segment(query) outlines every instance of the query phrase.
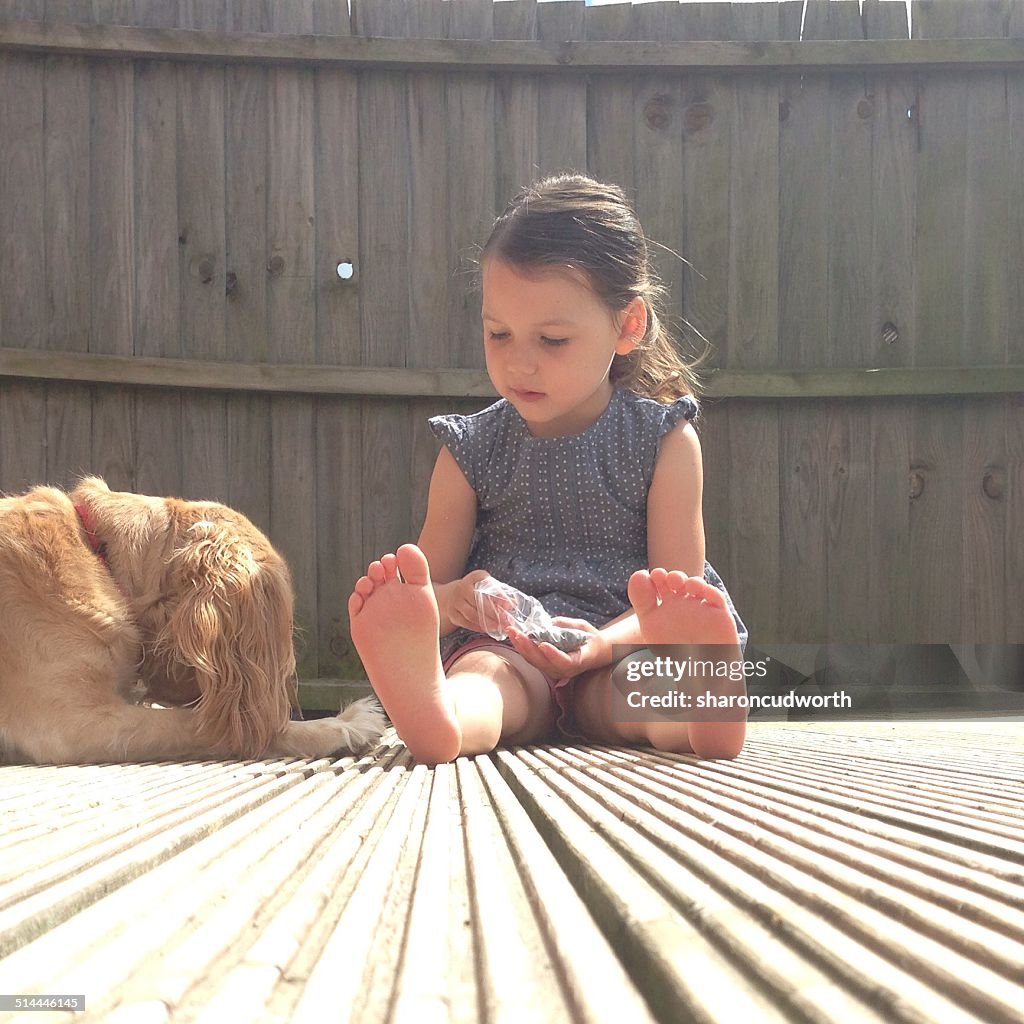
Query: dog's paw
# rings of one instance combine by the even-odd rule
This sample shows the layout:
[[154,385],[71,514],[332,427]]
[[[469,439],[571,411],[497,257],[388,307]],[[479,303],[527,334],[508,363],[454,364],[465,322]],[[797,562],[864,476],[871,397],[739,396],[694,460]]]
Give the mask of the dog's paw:
[[290,721],[274,741],[270,753],[276,755],[316,758],[343,755],[359,755],[371,750],[385,730],[388,722],[374,698],[364,698],[354,702],[335,717],[303,721]]

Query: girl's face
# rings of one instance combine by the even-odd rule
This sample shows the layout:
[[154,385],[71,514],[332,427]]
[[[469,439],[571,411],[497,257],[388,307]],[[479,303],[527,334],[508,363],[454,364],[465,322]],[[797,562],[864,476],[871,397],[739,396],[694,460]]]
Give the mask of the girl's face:
[[485,261],[482,274],[484,343],[487,371],[496,390],[518,410],[534,436],[563,436],[582,432],[600,417],[613,394],[608,376],[613,356],[630,352],[646,329],[646,307],[638,298],[619,314],[612,313],[591,288],[584,274],[568,267],[523,271],[493,256]]

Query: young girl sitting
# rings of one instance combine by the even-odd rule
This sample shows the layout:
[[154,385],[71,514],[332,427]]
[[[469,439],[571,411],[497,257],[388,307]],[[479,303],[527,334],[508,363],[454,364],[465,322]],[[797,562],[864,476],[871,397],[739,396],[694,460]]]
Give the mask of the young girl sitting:
[[[678,355],[657,314],[661,290],[653,277],[644,233],[622,190],[573,174],[543,180],[517,195],[496,222],[481,255],[484,343],[487,372],[501,399],[478,414],[433,417],[429,425],[443,444],[431,477],[425,522],[418,540],[372,562],[349,598],[351,634],[373,688],[413,757],[431,765],[509,745],[539,741],[553,734],[603,743],[651,744],[660,749],[728,759],[740,753],[746,731],[743,711],[628,722],[612,709],[612,686],[620,685],[624,654],[665,644],[677,655],[739,660],[747,634],[722,583],[705,559],[701,449],[692,422],[697,413],[692,372]],[[474,584],[489,575],[537,598],[558,624],[586,631],[587,642],[571,654],[513,631],[502,643],[485,634],[474,596]],[[719,692],[743,695],[744,685],[715,677],[705,681]]]

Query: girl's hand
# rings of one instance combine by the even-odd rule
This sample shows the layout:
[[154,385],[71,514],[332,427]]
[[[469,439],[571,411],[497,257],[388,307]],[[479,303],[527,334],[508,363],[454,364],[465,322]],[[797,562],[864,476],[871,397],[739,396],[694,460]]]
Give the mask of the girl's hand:
[[486,570],[480,569],[471,572],[460,579],[437,588],[438,598],[442,619],[447,618],[453,628],[462,627],[481,633],[487,633],[489,627],[493,627],[496,623],[483,621],[478,608],[475,593],[475,586],[477,582],[490,576]]
[[588,634],[588,639],[579,650],[567,653],[546,642],[539,643],[522,633],[509,629],[509,637],[516,652],[532,665],[554,678],[571,677],[592,669],[602,667],[611,663],[612,657],[611,646],[601,632],[588,621],[556,616],[552,620],[555,625],[581,630]]

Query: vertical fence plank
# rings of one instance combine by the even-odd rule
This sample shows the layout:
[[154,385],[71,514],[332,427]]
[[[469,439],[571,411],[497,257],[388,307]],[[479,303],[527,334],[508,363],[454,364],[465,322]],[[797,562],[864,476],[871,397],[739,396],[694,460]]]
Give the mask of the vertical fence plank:
[[[496,74],[495,79],[494,120],[495,171],[495,213],[500,212],[515,193],[539,177],[539,157],[537,85],[535,76],[520,74]],[[501,39],[535,39],[537,35],[537,0],[512,0],[493,6],[493,37]]]
[[[374,71],[361,76],[359,85],[360,243],[363,272],[360,282],[360,307],[364,364],[403,367],[414,328],[409,318],[409,212],[408,83],[406,74]],[[410,539],[410,486],[407,457],[410,434],[408,403],[389,398],[362,402],[362,487],[359,509],[362,525],[362,565]],[[407,33],[410,8],[377,0],[362,0],[356,10],[355,26],[361,35],[401,36]],[[416,325],[415,331],[430,330],[432,325]]]
[[[680,253],[687,263],[682,269],[681,310],[685,325],[680,331],[680,347],[686,357],[704,355],[703,367],[721,367],[727,358],[731,246],[730,211],[732,146],[736,113],[736,92],[732,75],[696,73],[682,79],[680,125],[683,140],[681,197],[682,233]],[[704,459],[704,488],[703,503],[707,558],[723,575],[748,627],[768,628],[751,603],[751,596],[762,590],[733,557],[742,526],[738,521],[743,515],[731,494],[732,465],[738,454],[729,432],[734,402],[705,400],[699,426]],[[682,4],[678,13],[680,38],[711,39],[733,38],[733,6],[719,3]],[[749,512],[763,517],[768,503],[759,500]],[[777,113],[772,124],[777,145]]]
[[[179,277],[181,296],[182,351],[186,358],[225,360],[227,352],[225,287],[226,271],[225,223],[226,219],[225,170],[226,68],[216,66],[178,65],[179,182]],[[182,397],[182,491],[188,498],[227,501],[228,434],[226,398],[221,394],[195,393]],[[190,4],[182,9],[179,27],[223,31],[228,27],[226,6]]]
[[[356,365],[361,361],[360,326],[360,278],[362,273],[359,231],[358,74],[342,69],[320,69],[316,76],[317,361],[329,364]],[[362,515],[362,402],[356,397],[316,399],[317,648],[319,678],[355,679],[363,675],[350,640],[346,603],[356,578],[364,571]],[[350,33],[348,10],[336,2],[329,28],[335,34]],[[347,281],[337,277],[338,262],[351,259],[354,276]],[[325,21],[318,21],[318,31],[329,27]],[[332,698],[332,710],[337,710],[337,701]]]
[[[678,325],[682,315],[682,297],[683,263],[678,254],[683,243],[683,163],[682,82],[679,77],[665,74],[644,74],[633,78],[634,157],[637,213],[649,239],[651,262],[666,289],[665,309],[669,322]],[[680,32],[679,5],[673,2],[658,2],[636,6],[631,31],[638,38],[673,38]]]
[[[681,255],[691,264],[682,271],[681,307],[684,318],[710,345],[705,365],[716,368],[725,365],[729,337],[730,237],[730,195],[736,191],[731,182],[737,95],[734,77],[724,74],[697,73],[685,76],[682,83],[680,130],[683,134]],[[687,39],[722,39],[734,36],[733,5],[718,3],[682,4],[679,11],[681,37]],[[771,183],[759,183],[749,201],[756,202],[772,190]],[[777,151],[777,97],[772,122],[773,145]],[[699,338],[692,338],[690,345],[698,354],[701,350]]]
[[318,673],[321,678],[352,680],[360,678],[363,672],[351,641],[347,611],[347,599],[356,580],[366,569],[363,515],[364,473],[366,440],[363,433],[362,400],[355,398],[325,398],[317,400],[316,491],[317,502],[318,646]]
[[[587,131],[587,166],[591,175],[598,179],[617,183],[630,194],[635,194],[634,158],[635,131],[632,90],[623,88],[621,82],[614,76],[594,75],[588,84]],[[624,3],[604,7],[588,7],[585,13],[585,31],[587,39],[593,41],[613,41],[631,38],[632,6]]]
[[[917,273],[915,357],[916,366],[952,366],[960,363],[964,323],[963,290],[958,286],[963,277],[966,153],[966,80],[963,73],[931,72],[921,76],[918,100],[920,123],[917,198]],[[945,643],[959,639],[963,564],[962,507],[962,468],[964,400],[955,398],[920,402],[915,409],[911,452],[912,496],[910,527],[910,569],[913,589],[911,635],[916,642]],[[955,37],[959,29],[959,6],[928,0],[920,0],[913,7],[913,30],[916,38]]]
[[1006,496],[1007,505],[1004,555],[1006,564],[1005,619],[1005,643],[1024,644],[1024,544],[1020,541],[1024,534],[1024,395],[1013,395],[1006,399],[1006,425],[1007,471]]
[[[81,256],[89,251],[90,212],[90,65],[84,58],[52,57],[45,61],[43,102],[46,113],[44,148],[46,305],[49,313],[45,346],[56,351],[88,352],[91,332],[91,286],[89,262]],[[46,389],[46,481],[58,485],[70,485],[75,478],[91,470],[92,397],[88,387],[51,382]],[[74,18],[87,15],[80,3],[55,11],[51,2],[45,10],[48,18],[58,15]]]
[[[460,287],[449,271],[452,254],[439,250],[439,244],[447,237],[448,185],[451,172],[445,134],[438,129],[445,123],[446,81],[442,73],[425,73],[407,78],[409,128],[409,303],[410,333],[405,364],[414,367],[441,367],[459,365],[448,325],[449,286]],[[415,0],[410,9],[411,31],[427,39],[444,37],[444,8],[439,0]]]
[[350,21],[349,0],[313,0],[313,22],[315,34],[340,35],[350,35]]
[[[461,329],[448,318],[461,297],[471,293],[472,274],[463,272],[466,268],[456,241],[449,236],[449,220],[453,206],[459,203],[456,190],[462,169],[456,170],[465,156],[458,148],[463,140],[459,137],[450,145],[447,131],[438,131],[447,122],[448,77],[441,73],[427,73],[409,78],[410,154],[410,252],[410,315],[412,330],[406,365],[441,367],[473,364],[472,356],[463,355],[472,343],[453,334]],[[451,400],[412,400],[408,405],[409,540],[418,536],[424,520],[430,476],[440,446],[426,424],[429,416],[452,411]],[[437,0],[414,0],[410,28],[417,36],[438,38],[465,33],[491,34],[492,28],[478,14],[467,23],[462,13]],[[487,182],[495,136],[504,122],[497,114],[496,87],[482,95],[482,103],[494,103],[494,127],[478,121],[468,126],[467,133],[479,131],[484,157],[474,168],[483,180],[485,208],[479,210],[481,222],[493,215],[493,179]],[[480,349],[479,306],[465,328]],[[438,252],[438,240],[448,240],[448,252]]]
[[[731,368],[766,368],[779,365],[777,257],[779,246],[779,85],[775,75],[759,75],[735,87],[730,147],[728,277],[726,365]],[[778,630],[779,600],[760,580],[780,578],[779,491],[779,413],[777,403],[734,401],[728,405],[728,451],[726,455],[730,504],[722,526],[729,534],[728,582],[752,636],[776,637]],[[778,10],[760,5],[734,8],[733,38],[762,39],[779,36]]]
[[[1020,542],[1024,534],[1024,395],[1008,396],[1006,404],[1007,480],[1007,502],[1004,551],[1006,565],[1005,584],[1006,643],[1024,644],[1024,543]],[[1009,166],[1018,169],[1024,166],[1024,75],[1007,73],[1006,85],[1008,108]],[[1007,268],[1024,267],[1024,175],[1013,173],[1009,180],[1009,203]],[[1011,273],[1008,300],[1008,320],[1010,325],[1007,356],[1009,364],[1024,365],[1024,274]],[[1011,37],[1024,37],[1024,0],[1011,0],[1008,33]]]
[[[0,298],[0,337],[6,345],[29,348],[45,348],[47,331],[45,257],[44,127],[43,116],[45,57],[5,54],[0,67],[0,139],[4,139],[0,160]],[[44,480],[46,471],[46,384],[6,379],[0,386],[0,468],[6,488],[17,491]],[[43,0],[24,0],[13,14],[22,19],[43,19]]]
[[[964,365],[1006,365],[1008,355],[1010,274],[1019,278],[1021,269],[1007,264],[1010,178],[1021,173],[1009,163],[1007,74],[1003,72],[976,72],[969,77],[966,87],[966,159],[963,270],[964,333],[961,360]],[[1006,588],[1004,549],[1006,525],[1006,401],[1001,397],[972,399],[965,403],[963,430],[963,578],[960,641],[982,643],[1003,642],[1005,636]],[[960,33],[972,37],[999,37],[1005,33],[1009,12],[1007,0],[991,0],[963,8]]]
[[[275,68],[269,74],[269,140],[267,193],[268,281],[268,326],[273,360],[286,363],[312,363],[316,357],[314,146],[314,78],[311,69]],[[275,545],[286,556],[293,580],[297,634],[296,657],[300,678],[318,675],[317,625],[318,621],[316,443],[314,403],[302,396],[274,396],[270,399],[271,447],[270,528]],[[271,26],[275,31],[301,34],[313,31],[312,8],[305,2],[273,7]]]
[[[358,75],[352,71],[335,68],[320,68],[315,73],[315,237],[316,361],[327,365],[358,365],[361,354],[359,331],[359,276],[362,270],[358,260],[359,239],[358,124]],[[348,34],[348,15],[346,10],[337,12],[330,23],[334,34]],[[352,277],[345,279],[339,276],[339,266],[346,261],[351,263]]]
[[[907,74],[873,76],[873,159],[871,169],[871,294],[869,328],[873,331],[870,366],[909,366],[913,356],[914,304],[914,249],[917,127],[914,111],[916,93],[913,76]],[[914,407],[903,400],[872,400],[869,408],[871,493],[870,501],[871,541],[868,557],[870,624],[869,640],[880,643],[894,643],[907,638],[910,619],[909,494],[910,430]],[[876,1],[863,8],[866,38],[908,38],[907,12],[897,4]]]
[[[818,365],[826,331],[828,286],[827,179],[830,130],[827,112],[829,80],[821,74],[785,76],[780,91],[779,188],[780,219],[779,268],[779,339],[781,364],[796,369]],[[827,463],[819,402],[799,401],[786,404],[780,419],[779,466],[780,549],[786,554],[779,578],[779,634],[794,642],[822,641],[827,634],[826,521],[826,495],[824,485]],[[814,31],[815,5],[807,9],[810,31]]]
[[[135,67],[132,63],[95,61],[91,66],[91,142],[89,158],[90,200],[90,240],[86,252],[91,285],[91,311],[90,352],[126,356],[134,355],[136,275],[135,252]],[[114,490],[134,490],[137,485],[137,428],[135,391],[114,386],[92,388],[91,471],[103,477]],[[127,17],[114,7],[97,11],[97,21]]]
[[[135,248],[136,282],[134,335],[136,355],[178,358],[182,355],[180,313],[178,190],[178,67],[171,62],[141,61],[135,65],[135,199],[138,215],[135,221]],[[137,440],[136,486],[143,492],[155,494],[181,494],[183,481],[181,394],[172,391],[143,389],[136,394]],[[136,23],[146,27],[167,27],[176,25],[177,5],[161,4],[153,0],[137,0]]]
[[[267,181],[269,102],[268,71],[256,65],[227,67],[225,86],[225,348],[228,360],[241,363],[270,362],[275,358],[270,349],[267,301],[269,247],[267,229]],[[229,503],[244,513],[262,530],[270,532],[271,459],[270,400],[267,396],[231,395],[227,404],[228,461],[225,484]],[[265,32],[270,30],[269,14],[258,0],[232,0],[227,12],[229,30],[237,32]]]
[[[829,366],[871,366],[870,224],[873,99],[867,75],[842,74],[829,76],[828,113],[831,129],[828,181],[828,340]],[[828,637],[834,641],[863,642],[868,639],[873,612],[869,602],[871,547],[871,516],[864,514],[871,500],[869,403],[855,400],[836,400],[823,408],[827,453],[826,573],[828,596]],[[864,35],[857,0],[830,3],[828,24],[822,34],[834,39],[860,39]]]
[[[587,86],[584,78],[577,76],[565,79],[542,75],[537,79],[536,88],[538,107],[538,161],[544,174],[585,169],[587,157]],[[536,16],[538,39],[555,42],[584,39],[584,5],[577,0],[555,0],[538,5]]]
[[[474,288],[476,256],[493,222],[497,204],[495,193],[495,88],[493,75],[475,72],[447,74],[446,87],[448,154],[448,206],[450,259],[454,260],[449,297],[448,329],[456,365],[483,368],[479,298]],[[493,37],[493,4],[487,0],[453,0],[449,5],[448,37],[452,38],[489,39]]]

